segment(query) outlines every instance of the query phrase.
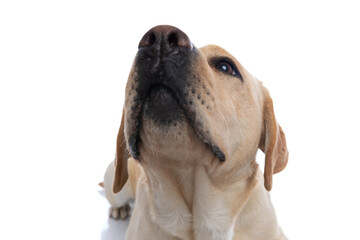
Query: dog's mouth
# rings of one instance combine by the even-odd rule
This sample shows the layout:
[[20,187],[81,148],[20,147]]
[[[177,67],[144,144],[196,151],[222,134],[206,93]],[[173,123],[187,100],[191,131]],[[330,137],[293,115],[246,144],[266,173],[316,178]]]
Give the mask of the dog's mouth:
[[178,100],[175,95],[174,91],[170,88],[162,84],[155,84],[151,86],[150,87],[147,93],[146,100],[146,101],[151,102],[155,104],[159,104],[161,108],[162,107],[166,108],[167,110],[171,110],[177,107],[178,103]]
[[175,121],[179,120],[179,119],[183,112],[180,107],[180,102],[173,89],[163,84],[155,84],[151,86],[147,92],[144,103],[143,112],[146,118],[152,119],[155,123],[155,124],[164,126],[170,124]]

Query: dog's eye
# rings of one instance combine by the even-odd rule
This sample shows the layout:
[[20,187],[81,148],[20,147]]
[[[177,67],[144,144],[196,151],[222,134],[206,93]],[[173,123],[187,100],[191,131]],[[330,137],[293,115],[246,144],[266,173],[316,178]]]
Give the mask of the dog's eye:
[[236,67],[230,60],[221,58],[222,59],[215,59],[214,58],[213,63],[215,67],[215,68],[226,74],[234,76],[240,78],[242,81],[242,77],[239,71]]
[[232,75],[236,75],[236,72],[232,65],[227,62],[219,62],[217,66],[217,70],[218,69],[228,74]]

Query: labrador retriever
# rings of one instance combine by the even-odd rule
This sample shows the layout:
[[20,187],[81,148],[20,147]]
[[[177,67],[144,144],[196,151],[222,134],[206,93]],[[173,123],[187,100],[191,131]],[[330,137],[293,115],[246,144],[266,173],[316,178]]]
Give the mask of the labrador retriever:
[[[127,83],[121,125],[118,133],[115,162],[109,165],[105,175],[104,184],[106,196],[111,205],[111,215],[115,218],[126,218],[129,212],[128,201],[135,199],[134,207],[125,239],[134,240],[150,239],[163,240],[208,240],[287,239],[278,224],[269,195],[272,185],[272,175],[285,169],[288,159],[288,153],[284,132],[275,119],[272,100],[267,89],[240,64],[235,58],[222,48],[212,45],[196,48],[185,33],[175,27],[164,25],[151,28],[142,38]],[[265,152],[265,167],[263,175],[255,159],[258,148]]]

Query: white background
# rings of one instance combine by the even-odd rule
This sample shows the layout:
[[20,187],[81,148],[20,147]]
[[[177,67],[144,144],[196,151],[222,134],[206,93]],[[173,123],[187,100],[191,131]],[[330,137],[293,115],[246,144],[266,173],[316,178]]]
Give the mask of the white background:
[[[290,155],[288,168],[274,177],[272,197],[280,224],[289,239],[360,239],[359,149],[360,119],[359,115],[360,47],[360,8],[355,1],[164,1],[96,1],[92,0],[34,1],[1,0],[0,5],[0,162],[0,239],[119,239],[127,224],[107,220],[107,202],[99,193],[97,183],[101,181],[106,167],[114,156],[116,135],[120,123],[124,94],[124,87],[140,39],[147,30],[158,24],[172,24],[185,31],[195,45],[218,44],[228,50],[254,75],[261,79],[269,89],[274,101],[276,116],[286,134]],[[258,162],[263,163],[263,155],[259,153]]]

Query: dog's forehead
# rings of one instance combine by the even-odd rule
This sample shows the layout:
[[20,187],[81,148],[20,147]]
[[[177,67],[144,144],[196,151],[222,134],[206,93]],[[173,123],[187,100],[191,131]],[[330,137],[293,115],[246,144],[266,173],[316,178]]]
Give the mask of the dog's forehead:
[[234,56],[233,56],[228,52],[224,49],[219,46],[215,45],[207,45],[199,49],[204,55],[207,59],[215,57],[225,57],[230,58],[232,59],[238,63],[238,62]]

